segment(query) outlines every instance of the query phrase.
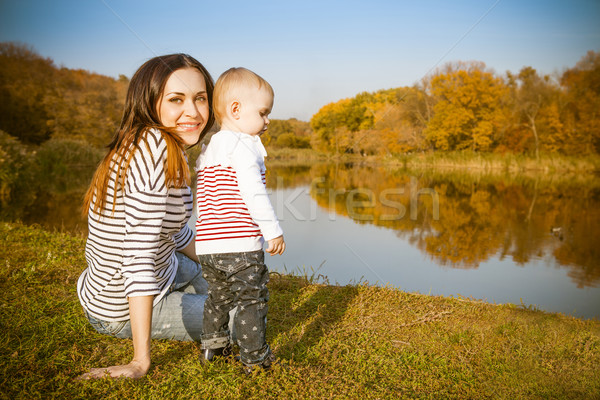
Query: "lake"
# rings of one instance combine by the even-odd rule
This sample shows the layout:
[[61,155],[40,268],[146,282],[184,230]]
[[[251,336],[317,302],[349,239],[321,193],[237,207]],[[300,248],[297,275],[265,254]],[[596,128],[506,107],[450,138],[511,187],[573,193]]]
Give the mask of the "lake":
[[[509,303],[587,318],[600,318],[600,179],[595,175],[510,175],[498,173],[438,171],[412,171],[381,165],[354,163],[319,163],[312,165],[286,165],[279,162],[268,164],[267,184],[273,204],[285,233],[287,248],[283,256],[266,257],[271,271],[305,274],[319,281],[334,284],[365,283],[391,286],[410,292],[480,299],[493,303]],[[85,222],[78,214],[83,189],[40,195],[33,207],[16,212],[25,223],[38,223],[46,227],[73,232],[85,232]]]

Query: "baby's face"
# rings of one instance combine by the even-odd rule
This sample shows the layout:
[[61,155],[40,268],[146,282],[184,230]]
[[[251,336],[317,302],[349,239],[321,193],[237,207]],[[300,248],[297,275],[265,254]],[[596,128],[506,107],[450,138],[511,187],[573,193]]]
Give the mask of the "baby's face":
[[249,91],[240,99],[240,104],[237,124],[241,132],[249,134],[253,136],[260,135],[265,132],[270,122],[268,118],[273,106],[273,97],[267,89],[261,87],[261,89]]

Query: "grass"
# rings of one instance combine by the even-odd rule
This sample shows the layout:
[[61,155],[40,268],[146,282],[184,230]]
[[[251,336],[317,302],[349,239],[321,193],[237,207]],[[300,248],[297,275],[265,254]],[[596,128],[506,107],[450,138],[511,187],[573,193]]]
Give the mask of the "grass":
[[540,173],[550,173],[576,171],[581,172],[591,172],[600,170],[600,156],[596,155],[582,156],[569,156],[546,153],[541,154],[539,160],[532,156],[508,153],[501,154],[497,153],[478,153],[470,151],[457,152],[435,152],[396,156],[391,159],[410,168],[435,168],[498,171],[513,173],[519,173],[529,171]]
[[407,154],[361,156],[357,154],[323,154],[310,149],[268,149],[269,155],[269,162],[314,163],[319,161],[380,163],[396,167],[400,167],[412,170],[459,170],[477,173],[483,171],[489,173],[509,173],[513,174],[530,173],[538,174],[543,173],[550,174],[568,172],[595,172],[600,171],[600,155],[576,156],[568,156],[557,154],[544,153],[540,155],[540,159],[536,160],[534,156],[521,154],[503,153],[479,153],[470,151],[436,152],[427,152]]
[[326,161],[329,156],[311,149],[278,148],[271,147],[267,147],[269,161],[284,161],[287,163],[310,163],[320,161]]
[[271,274],[268,339],[283,365],[266,374],[246,377],[235,366],[220,362],[204,368],[198,361],[199,348],[196,344],[170,341],[152,341],[153,365],[147,376],[137,381],[103,379],[86,383],[73,380],[88,368],[128,362],[131,355],[131,341],[98,335],[86,322],[75,294],[76,279],[85,266],[83,238],[12,223],[0,223],[0,286],[0,399],[130,399],[272,399],[396,399],[400,398],[435,399],[600,399],[600,321],[579,319],[512,305],[494,305],[469,299],[451,298],[409,293],[390,287],[376,287],[365,284],[334,286],[319,283],[309,277]]

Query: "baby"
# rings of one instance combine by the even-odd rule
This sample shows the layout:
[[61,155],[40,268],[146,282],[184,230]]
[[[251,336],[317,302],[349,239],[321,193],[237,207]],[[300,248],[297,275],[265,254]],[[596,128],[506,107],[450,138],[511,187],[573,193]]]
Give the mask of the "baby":
[[210,362],[217,356],[227,355],[230,351],[229,312],[237,306],[233,323],[240,351],[240,359],[248,372],[257,367],[269,369],[274,359],[265,338],[268,294],[267,284],[269,275],[264,261],[263,242],[269,242],[266,251],[272,255],[282,254],[285,249],[283,233],[266,192],[264,157],[267,155],[259,136],[266,131],[273,102],[274,94],[271,85],[258,75],[244,68],[232,68],[221,75],[214,88],[213,109],[221,130],[212,137],[210,143],[203,151],[197,162],[197,197],[196,252],[202,265],[203,275],[208,283],[208,296],[204,310],[202,345],[203,362]]

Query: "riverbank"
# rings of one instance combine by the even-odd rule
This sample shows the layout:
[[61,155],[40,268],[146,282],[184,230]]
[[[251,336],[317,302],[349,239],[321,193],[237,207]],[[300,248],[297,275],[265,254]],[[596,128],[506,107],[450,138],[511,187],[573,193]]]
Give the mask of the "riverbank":
[[147,377],[137,381],[107,379],[94,382],[77,382],[73,379],[91,367],[128,362],[131,355],[131,341],[98,335],[84,318],[75,293],[76,281],[85,264],[83,253],[85,239],[17,224],[0,223],[0,264],[0,325],[0,398],[13,399],[50,398],[178,398],[320,399],[325,398],[395,399],[400,398],[502,398],[559,398],[563,399],[596,398],[600,395],[600,381],[597,369],[600,364],[600,321],[578,319],[513,305],[493,305],[473,300],[424,295],[365,285],[331,286],[318,283],[307,277],[271,275],[268,339],[283,365],[270,373],[247,378],[233,365],[220,362],[205,368],[198,363],[199,347],[192,343],[152,341],[153,365]]
[[456,169],[472,171],[492,171],[514,173],[532,172],[549,174],[567,172],[593,172],[600,171],[600,157],[595,155],[577,157],[554,154],[541,154],[539,159],[526,155],[507,153],[502,154],[494,153],[476,153],[469,151],[462,152],[444,152],[418,153],[393,157],[390,161],[399,163],[410,168],[423,168]]
[[345,162],[383,164],[396,168],[402,168],[414,170],[453,170],[477,173],[481,172],[498,173],[539,173],[548,174],[570,172],[594,173],[600,171],[600,156],[593,155],[577,157],[554,154],[541,154],[539,160],[532,156],[508,153],[480,153],[468,151],[458,152],[427,152],[397,155],[377,156],[362,156],[354,154],[341,154],[337,155],[320,153],[311,149],[268,149],[269,156],[268,160],[272,163],[283,163]]

